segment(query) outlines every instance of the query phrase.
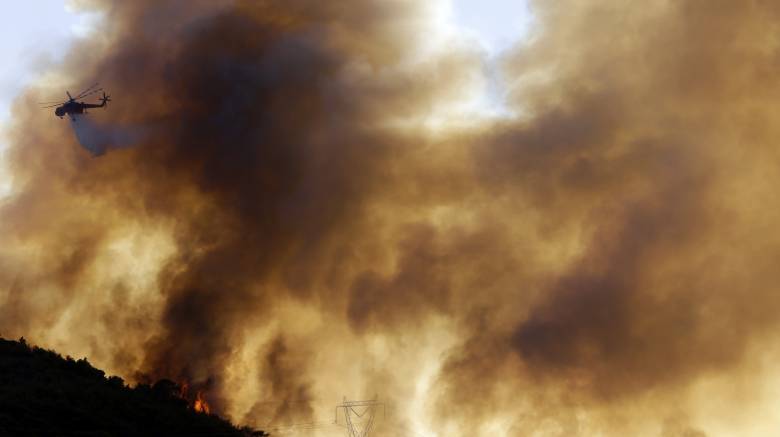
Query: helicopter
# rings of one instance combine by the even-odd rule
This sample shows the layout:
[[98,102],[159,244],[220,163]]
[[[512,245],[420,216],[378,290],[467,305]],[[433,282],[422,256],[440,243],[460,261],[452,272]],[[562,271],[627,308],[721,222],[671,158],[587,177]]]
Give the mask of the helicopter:
[[[54,114],[62,119],[65,115],[69,115],[74,123],[76,120],[75,114],[86,114],[88,108],[101,108],[106,106],[107,102],[111,101],[110,96],[105,93],[102,88],[95,88],[99,85],[96,83],[74,97],[67,91],[68,100],[57,102],[46,102],[40,103],[44,109],[49,108],[56,107]],[[102,91],[101,104],[93,104],[76,101],[76,99],[81,99],[87,96]]]

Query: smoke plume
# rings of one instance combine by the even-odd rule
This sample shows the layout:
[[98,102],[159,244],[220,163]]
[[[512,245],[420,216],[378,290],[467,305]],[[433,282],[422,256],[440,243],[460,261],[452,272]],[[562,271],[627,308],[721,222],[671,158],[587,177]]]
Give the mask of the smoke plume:
[[[780,420],[773,408],[780,375],[775,369],[780,245],[775,241],[777,168],[778,24],[779,7],[772,3],[689,0],[638,5],[607,0],[534,2],[535,25],[531,37],[502,55],[501,65],[509,115],[500,118],[444,117],[478,86],[485,55],[473,44],[436,27],[437,2],[404,0],[282,1],[87,1],[78,4],[106,15],[94,38],[78,42],[52,76],[19,96],[6,158],[14,192],[0,203],[0,334],[30,338],[138,382],[169,378],[205,392],[213,409],[241,423],[268,428],[329,420],[340,400],[378,397],[389,406],[383,435],[392,435],[393,427],[426,435],[586,436],[597,435],[679,436],[772,435]],[[39,98],[99,80],[114,98],[100,120],[75,128],[80,143],[94,152],[117,147],[97,160],[83,154],[64,124],[33,109]],[[313,436],[342,432],[320,427]]]

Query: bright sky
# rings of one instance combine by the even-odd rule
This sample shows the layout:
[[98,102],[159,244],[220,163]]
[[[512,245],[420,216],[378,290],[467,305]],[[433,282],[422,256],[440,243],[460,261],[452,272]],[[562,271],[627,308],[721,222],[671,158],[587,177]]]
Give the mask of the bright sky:
[[[33,0],[29,1],[4,1],[2,7],[3,24],[0,28],[0,91],[0,164],[2,164],[2,153],[7,145],[2,132],[10,117],[13,99],[36,77],[37,72],[44,70],[46,66],[59,61],[75,36],[83,33],[89,17],[77,15],[67,10],[65,0]],[[10,184],[0,165],[0,200],[10,190]]]
[[46,65],[59,61],[75,35],[79,33],[84,25],[86,17],[80,17],[66,9],[65,0],[35,0],[33,1],[8,1],[3,4],[3,24],[0,28],[0,103],[0,123],[9,117],[10,106],[13,99],[27,83],[34,79],[36,71],[44,69]]
[[452,0],[452,19],[455,25],[465,32],[472,34],[484,45],[487,50],[493,54],[505,49],[524,36],[528,31],[532,21],[532,15],[529,7],[528,0]]

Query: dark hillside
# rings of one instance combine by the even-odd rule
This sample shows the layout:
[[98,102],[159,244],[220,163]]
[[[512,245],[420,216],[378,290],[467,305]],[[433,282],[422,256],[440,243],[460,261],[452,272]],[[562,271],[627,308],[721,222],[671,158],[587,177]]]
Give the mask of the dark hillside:
[[178,397],[179,387],[171,381],[163,380],[151,385],[139,385],[134,388],[127,387],[121,378],[114,376],[106,378],[104,372],[91,366],[86,359],[63,358],[57,353],[28,345],[24,340],[10,341],[0,338],[0,435],[5,436],[229,436],[243,437],[268,435],[248,428],[239,429],[215,415],[199,413],[190,408],[187,401]]

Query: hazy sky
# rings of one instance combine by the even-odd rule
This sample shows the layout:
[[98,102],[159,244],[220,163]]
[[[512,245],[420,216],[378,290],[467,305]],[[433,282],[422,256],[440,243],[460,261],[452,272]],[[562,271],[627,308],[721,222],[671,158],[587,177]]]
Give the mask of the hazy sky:
[[[69,4],[70,0],[37,0],[33,1],[10,1],[3,4],[4,25],[0,27],[0,82],[0,153],[7,147],[2,131],[10,118],[14,98],[46,67],[60,60],[74,39],[86,35],[93,17],[88,14],[78,13]],[[489,53],[495,54],[523,36],[528,29],[531,19],[527,0],[450,0],[447,20],[465,36],[477,39]],[[488,64],[486,70],[490,84],[476,104],[479,111],[493,112],[501,110],[500,83],[492,67]],[[0,180],[0,197],[7,193],[10,187],[7,180]],[[48,110],[41,109],[41,116],[46,115]],[[63,96],[50,96],[54,100]]]
[[[89,18],[75,13],[67,6],[68,0],[36,0],[27,2],[21,1],[5,2],[2,7],[4,23],[0,30],[0,56],[3,60],[0,64],[0,123],[8,119],[12,101],[24,85],[34,78],[35,72],[44,68],[47,63],[56,62],[63,54],[74,37],[83,33]],[[500,50],[521,36],[527,28],[530,18],[526,0],[452,0],[452,19],[458,27],[477,38],[490,51]]]
[[65,0],[36,0],[28,2],[18,1],[4,2],[2,9],[4,18],[3,25],[0,29],[0,57],[4,60],[0,64],[0,121],[8,117],[11,103],[22,87],[34,77],[35,71],[43,69],[48,63],[55,62],[61,57],[73,38],[80,30],[80,26],[84,24],[84,19],[66,9]]

